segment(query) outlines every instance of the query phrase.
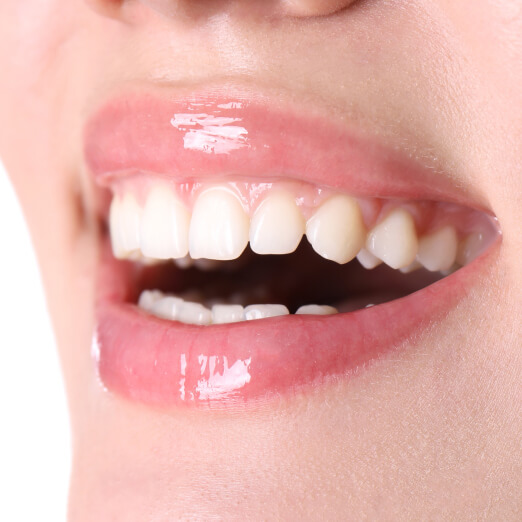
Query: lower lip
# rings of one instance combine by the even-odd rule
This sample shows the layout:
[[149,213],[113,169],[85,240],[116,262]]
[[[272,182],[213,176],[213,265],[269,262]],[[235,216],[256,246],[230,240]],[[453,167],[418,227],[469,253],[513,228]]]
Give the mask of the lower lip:
[[409,339],[416,336],[429,326],[441,321],[478,280],[490,264],[498,242],[477,260],[440,281],[401,299],[353,312],[321,317],[292,315],[261,320],[205,327],[188,325],[159,319],[147,314],[134,305],[125,302],[125,264],[113,260],[103,264],[97,312],[97,324],[94,351],[100,378],[107,389],[130,400],[162,407],[180,406],[205,407],[233,407],[239,403],[260,401],[284,394],[306,393],[307,389],[323,385],[333,377],[348,377],[353,370],[377,358],[407,345]]

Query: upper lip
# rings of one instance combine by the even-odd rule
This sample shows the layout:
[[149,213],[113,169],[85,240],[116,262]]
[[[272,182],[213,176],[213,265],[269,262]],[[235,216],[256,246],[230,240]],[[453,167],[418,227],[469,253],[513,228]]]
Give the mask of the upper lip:
[[[87,122],[84,131],[84,153],[88,169],[98,183],[105,186],[121,175],[138,172],[170,177],[179,182],[191,180],[218,180],[231,176],[267,181],[277,178],[292,178],[338,189],[354,195],[393,198],[446,200],[485,210],[484,205],[465,187],[456,184],[449,175],[421,162],[398,148],[383,143],[367,131],[345,122],[330,111],[321,111],[316,107],[287,100],[237,85],[197,88],[182,91],[157,88],[129,88],[101,104]],[[240,132],[235,146],[204,151],[200,148],[186,145],[187,134],[199,130],[205,132],[205,114],[210,118],[227,118]],[[187,119],[189,114],[197,115],[191,123]]]

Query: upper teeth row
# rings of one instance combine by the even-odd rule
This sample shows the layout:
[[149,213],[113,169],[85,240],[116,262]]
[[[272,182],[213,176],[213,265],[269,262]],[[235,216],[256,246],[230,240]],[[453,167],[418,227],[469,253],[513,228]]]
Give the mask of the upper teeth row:
[[[286,254],[295,251],[304,233],[315,251],[325,258],[343,264],[357,256],[363,267],[372,268],[383,262],[394,268],[410,269],[421,265],[432,271],[447,270],[457,262],[463,264],[475,255],[467,247],[459,257],[459,242],[454,226],[445,226],[418,239],[413,216],[404,208],[396,207],[367,231],[358,202],[354,198],[341,194],[333,195],[321,203],[306,221],[293,193],[281,190],[269,190],[250,218],[244,208],[238,195],[226,185],[209,188],[198,195],[191,213],[168,184],[157,184],[150,189],[144,204],[140,205],[131,191],[113,197],[110,213],[111,244],[116,257],[125,258],[138,255],[155,259],[181,259],[189,255],[193,259],[231,260],[239,257],[249,242],[252,250],[259,254]],[[481,241],[475,241],[473,248],[478,251]]]

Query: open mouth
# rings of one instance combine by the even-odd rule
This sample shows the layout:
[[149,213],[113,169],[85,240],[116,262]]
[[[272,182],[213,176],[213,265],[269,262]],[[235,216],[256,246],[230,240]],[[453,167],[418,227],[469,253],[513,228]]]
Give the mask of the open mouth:
[[[87,127],[86,158],[97,183],[111,190],[110,210],[104,211],[111,248],[106,244],[99,279],[96,355],[101,380],[108,388],[131,399],[154,404],[224,404],[297,390],[305,386],[341,376],[406,342],[414,334],[449,311],[474,281],[474,261],[499,237],[496,222],[490,215],[462,203],[463,195],[439,185],[431,187],[410,164],[393,178],[389,172],[402,166],[395,157],[350,139],[331,126],[325,128],[314,119],[265,114],[247,102],[206,96],[172,101],[139,95],[107,105]],[[356,153],[360,175],[340,172],[344,160],[353,160]],[[280,143],[291,135],[283,151]]]

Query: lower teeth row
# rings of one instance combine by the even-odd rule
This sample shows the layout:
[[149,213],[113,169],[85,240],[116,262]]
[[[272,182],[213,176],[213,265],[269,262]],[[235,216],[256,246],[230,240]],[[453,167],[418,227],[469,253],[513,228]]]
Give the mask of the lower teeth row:
[[[286,315],[290,313],[286,306],[279,304],[255,304],[244,307],[237,304],[215,304],[210,309],[199,303],[186,301],[181,298],[164,294],[158,290],[145,290],[141,293],[138,303],[140,308],[160,318],[177,321],[187,324],[199,325],[222,324],[253,320]],[[294,313],[301,314],[328,315],[337,313],[337,309],[331,306],[323,305],[306,305],[301,307]]]

